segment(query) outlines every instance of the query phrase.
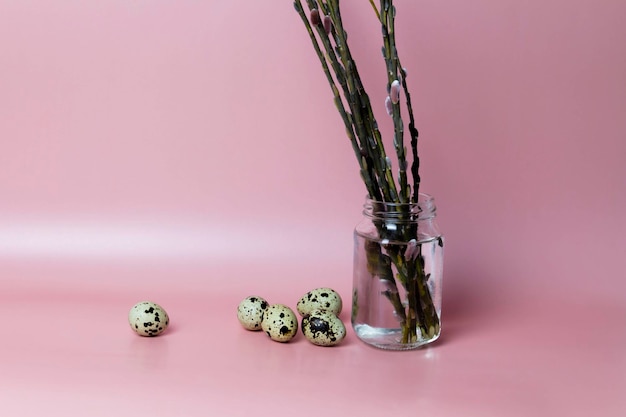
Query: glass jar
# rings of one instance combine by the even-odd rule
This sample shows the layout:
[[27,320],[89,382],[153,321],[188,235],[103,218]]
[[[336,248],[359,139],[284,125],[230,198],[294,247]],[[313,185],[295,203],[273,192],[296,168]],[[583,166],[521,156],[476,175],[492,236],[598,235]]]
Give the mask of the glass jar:
[[421,193],[417,203],[388,203],[366,199],[363,212],[364,218],[356,227],[354,233],[354,261],[353,278],[352,325],[356,334],[363,342],[381,349],[398,350],[410,350],[435,341],[440,336],[443,256],[443,239],[435,220],[436,209],[434,199],[429,195]]

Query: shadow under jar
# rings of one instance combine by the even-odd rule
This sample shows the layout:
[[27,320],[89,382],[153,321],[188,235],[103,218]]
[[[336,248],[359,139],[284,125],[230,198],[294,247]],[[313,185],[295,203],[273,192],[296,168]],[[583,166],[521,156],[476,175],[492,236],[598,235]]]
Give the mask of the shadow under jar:
[[434,341],[439,337],[441,329],[441,305],[443,254],[444,241],[435,220],[436,208],[433,198],[429,195],[421,193],[417,203],[389,203],[366,199],[363,212],[364,218],[356,227],[354,233],[354,261],[353,278],[352,325],[356,334],[363,342],[378,348],[392,350],[407,350],[414,349]]

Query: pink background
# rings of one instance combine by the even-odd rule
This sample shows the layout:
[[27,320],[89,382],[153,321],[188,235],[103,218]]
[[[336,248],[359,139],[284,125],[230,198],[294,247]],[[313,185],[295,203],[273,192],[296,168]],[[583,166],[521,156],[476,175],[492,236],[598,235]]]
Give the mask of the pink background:
[[[429,348],[409,353],[389,353],[365,347],[349,328],[346,343],[334,349],[315,348],[300,335],[290,344],[273,343],[262,334],[243,331],[234,315],[239,300],[253,293],[293,307],[300,295],[317,286],[334,286],[349,304],[351,290],[352,228],[359,219],[364,191],[352,153],[315,54],[291,2],[111,0],[101,2],[1,0],[0,9],[0,411],[2,416],[127,416],[148,413],[154,416],[261,415],[530,416],[626,416],[626,222],[623,214],[626,209],[626,3],[618,0],[466,1],[396,0],[399,49],[408,73],[421,136],[423,190],[436,196],[441,229],[447,237],[442,338]],[[342,1],[352,47],[378,114],[384,114],[379,30],[367,1]],[[146,298],[164,305],[173,320],[169,332],[156,339],[137,338],[126,326],[129,307]],[[390,134],[389,120],[380,115],[382,132]]]

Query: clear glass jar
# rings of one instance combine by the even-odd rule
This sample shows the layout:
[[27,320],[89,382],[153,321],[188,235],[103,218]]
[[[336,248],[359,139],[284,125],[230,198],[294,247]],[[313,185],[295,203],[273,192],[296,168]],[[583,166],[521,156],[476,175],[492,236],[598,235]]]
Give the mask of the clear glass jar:
[[363,342],[379,348],[393,350],[410,350],[434,341],[440,336],[443,257],[443,239],[435,220],[436,209],[434,199],[429,195],[420,193],[418,203],[388,203],[366,199],[364,206],[364,219],[356,227],[354,233],[354,251],[352,325],[357,335]]

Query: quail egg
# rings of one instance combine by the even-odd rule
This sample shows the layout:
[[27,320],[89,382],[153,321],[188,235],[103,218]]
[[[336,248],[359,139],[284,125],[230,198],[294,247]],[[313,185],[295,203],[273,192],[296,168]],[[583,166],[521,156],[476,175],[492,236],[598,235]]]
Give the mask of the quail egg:
[[143,301],[133,306],[130,311],[128,317],[129,323],[133,331],[134,331],[141,336],[157,336],[167,329],[169,322],[169,317],[165,310],[158,304],[148,301]]
[[338,344],[346,337],[346,329],[344,324],[337,316],[330,312],[321,310],[314,310],[307,316],[302,319],[302,331],[308,341],[319,346],[333,346]]
[[289,307],[282,304],[273,304],[266,309],[263,315],[263,319],[261,325],[264,332],[273,340],[279,342],[287,342],[293,338],[296,334],[298,329],[298,320],[294,312]]
[[245,329],[255,331],[260,331],[263,318],[263,314],[269,306],[268,302],[263,298],[256,296],[249,296],[240,302],[237,311],[238,320]]
[[340,296],[337,292],[330,288],[322,287],[324,288],[318,288],[311,291],[304,295],[297,303],[297,309],[300,314],[305,317],[315,310],[322,310],[333,313],[334,315],[338,316],[342,309],[342,300]]

